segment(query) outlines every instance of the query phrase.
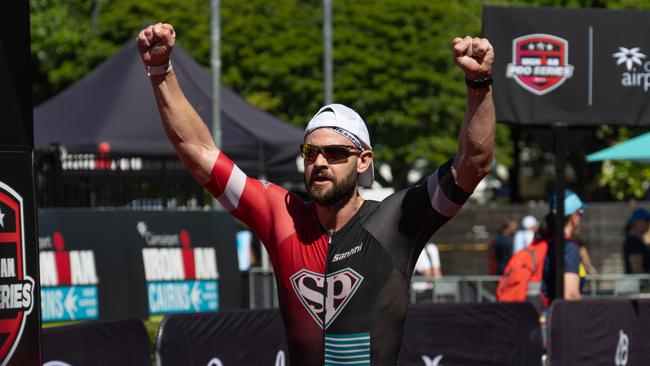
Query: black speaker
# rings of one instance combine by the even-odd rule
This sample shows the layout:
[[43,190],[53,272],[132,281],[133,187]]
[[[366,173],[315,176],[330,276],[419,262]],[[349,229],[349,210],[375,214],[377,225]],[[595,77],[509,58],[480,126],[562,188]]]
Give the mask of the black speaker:
[[33,129],[31,84],[29,1],[0,1],[0,122],[0,150],[31,150],[33,146]]

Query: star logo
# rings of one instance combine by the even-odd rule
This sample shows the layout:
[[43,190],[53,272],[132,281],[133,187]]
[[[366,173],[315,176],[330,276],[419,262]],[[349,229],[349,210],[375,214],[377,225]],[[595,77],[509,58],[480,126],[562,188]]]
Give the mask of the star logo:
[[619,47],[619,52],[614,53],[612,56],[617,59],[617,65],[620,65],[624,63],[628,71],[631,71],[635,64],[641,67],[642,63],[642,59],[646,58],[647,56],[640,52],[640,47],[635,47],[630,49],[623,47]]

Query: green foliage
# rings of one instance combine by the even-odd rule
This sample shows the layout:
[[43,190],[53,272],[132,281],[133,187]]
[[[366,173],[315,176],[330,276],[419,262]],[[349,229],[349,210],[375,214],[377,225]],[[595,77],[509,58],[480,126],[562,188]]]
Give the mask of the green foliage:
[[[650,186],[650,166],[646,164],[628,161],[606,161],[602,164],[598,184],[599,186],[608,188],[610,192],[616,199],[621,200],[632,198],[643,199]],[[610,126],[601,126],[596,134],[599,139],[609,141],[611,146],[628,140],[643,132],[648,132],[635,128],[614,128]]]
[[[334,1],[334,100],[354,107],[367,121],[373,137],[377,159],[393,166],[394,186],[400,188],[406,184],[406,174],[416,159],[425,159],[432,168],[448,159],[456,151],[458,131],[463,117],[465,88],[462,74],[451,62],[451,41],[455,36],[480,33],[481,6],[479,1],[447,1],[425,2],[416,0],[349,1]],[[302,128],[323,102],[322,2],[318,1],[302,1],[288,0],[272,2],[258,0],[242,1],[224,0],[221,7],[222,31],[222,80],[257,106]],[[187,0],[180,7],[176,1],[166,0],[147,2],[124,0],[118,2],[100,1],[100,17],[95,34],[90,29],[93,1],[43,0],[32,2],[34,45],[34,53],[39,60],[37,73],[42,81],[35,85],[35,99],[40,101],[78,79],[111,54],[126,41],[130,41],[143,26],[158,21],[172,23],[177,28],[179,44],[204,65],[209,66],[210,38],[210,10],[208,1]],[[507,142],[507,128],[499,127],[500,142]],[[509,151],[506,147],[500,155],[505,162]]]
[[637,163],[629,161],[624,161],[614,162],[606,161],[602,166],[601,175],[599,181],[599,185],[608,187],[613,196],[619,200],[623,200],[632,197],[639,199],[644,198],[650,186],[650,168],[645,164]]
[[462,74],[451,61],[451,42],[455,36],[480,33],[480,8],[477,2],[431,2],[397,1],[383,1],[381,6],[371,6],[368,1],[335,2],[334,64],[335,68],[335,100],[352,106],[364,117],[369,126],[377,159],[390,165],[394,179],[393,186],[398,189],[406,185],[406,174],[418,158],[429,162],[431,168],[445,161],[455,153],[458,132],[464,112],[465,100],[465,88]]
[[92,68],[115,52],[116,48],[114,44],[103,39],[91,35],[91,24],[92,0],[76,1],[54,0],[32,0],[30,4],[31,20],[32,58],[34,68],[33,97],[34,103],[38,104],[87,74]]
[[159,329],[161,324],[164,319],[164,315],[150,315],[148,318],[143,320],[145,328],[147,332],[150,341],[151,347],[151,356],[152,364],[155,364],[156,360],[155,356],[157,347],[157,341]]

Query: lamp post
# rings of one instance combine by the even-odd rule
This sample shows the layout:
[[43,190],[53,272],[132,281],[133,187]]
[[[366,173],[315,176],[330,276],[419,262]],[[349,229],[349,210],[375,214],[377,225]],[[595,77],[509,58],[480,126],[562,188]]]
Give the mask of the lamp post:
[[333,102],[333,72],[332,49],[332,5],[331,0],[323,0],[324,16],[323,26],[324,44],[324,58],[323,62],[324,72],[325,104],[329,104]]
[[[221,149],[221,135],[220,112],[220,79],[221,69],[220,46],[220,0],[211,0],[211,58],[212,80],[212,119],[211,130],[215,145],[219,149]],[[214,197],[211,203],[212,210],[216,210],[221,207]]]

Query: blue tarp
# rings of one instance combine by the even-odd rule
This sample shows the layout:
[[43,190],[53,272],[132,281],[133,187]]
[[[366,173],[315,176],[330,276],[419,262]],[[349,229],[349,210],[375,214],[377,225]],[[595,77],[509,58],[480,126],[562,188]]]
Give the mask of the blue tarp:
[[590,162],[609,160],[624,160],[650,162],[650,132],[648,132],[622,143],[610,147],[588,155],[586,160]]

